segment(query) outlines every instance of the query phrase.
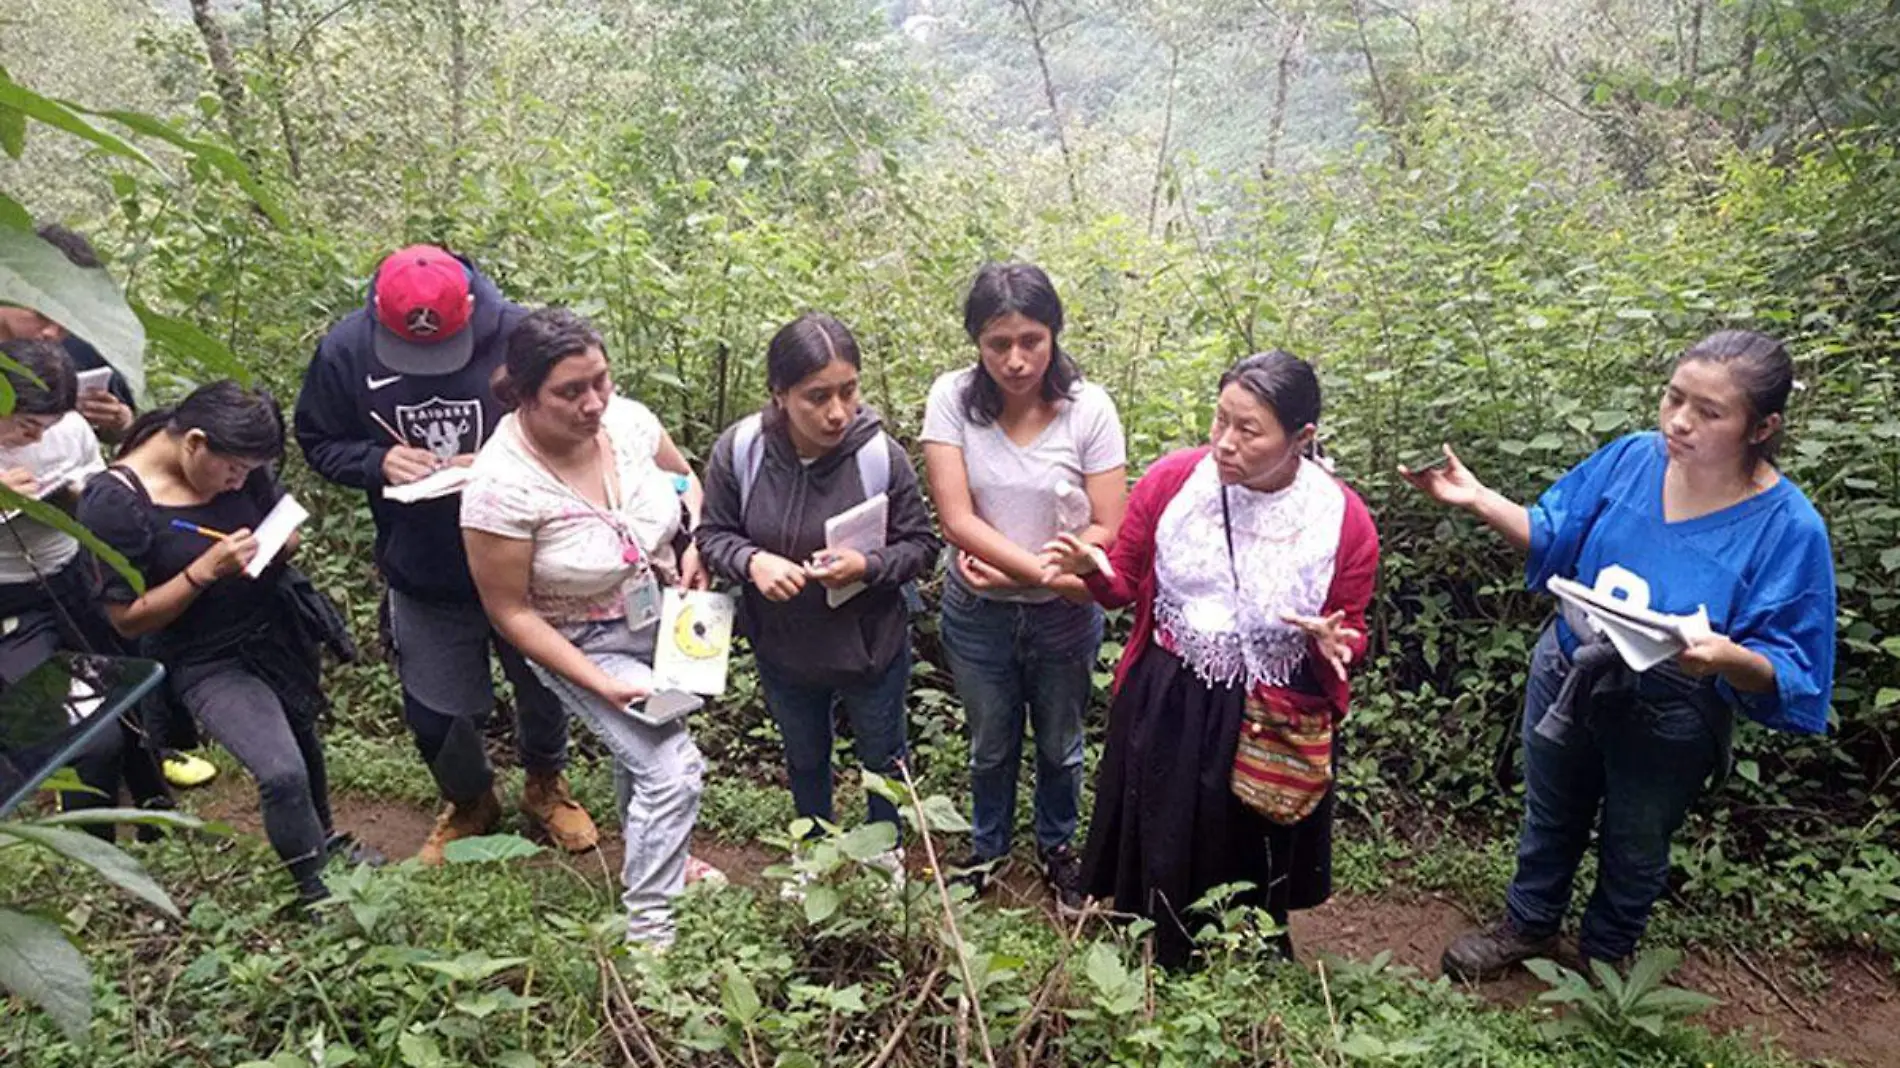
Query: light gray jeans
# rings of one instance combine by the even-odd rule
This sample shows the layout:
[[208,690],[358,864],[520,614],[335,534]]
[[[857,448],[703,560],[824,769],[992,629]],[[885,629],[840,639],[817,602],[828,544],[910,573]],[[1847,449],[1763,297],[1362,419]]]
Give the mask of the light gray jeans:
[[[682,889],[689,846],[700,803],[704,763],[682,719],[663,727],[650,727],[604,701],[597,696],[535,663],[534,670],[572,715],[584,721],[615,757],[615,790],[621,804],[624,846],[623,901],[628,911],[628,940],[663,947],[673,941],[675,926],[669,903]],[[562,633],[593,662],[618,679],[634,685],[650,686],[657,625],[633,633],[623,619],[561,627]]]

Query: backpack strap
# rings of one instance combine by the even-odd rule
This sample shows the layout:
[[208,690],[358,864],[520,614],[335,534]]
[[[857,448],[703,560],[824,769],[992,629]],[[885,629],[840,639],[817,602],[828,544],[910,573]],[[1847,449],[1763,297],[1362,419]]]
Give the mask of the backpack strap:
[[861,483],[866,499],[888,491],[891,471],[890,452],[887,435],[880,430],[876,436],[858,449],[855,456]]
[[756,412],[741,420],[737,425],[733,446],[732,465],[738,480],[741,520],[745,514],[753,486],[762,465],[763,456],[762,415]]

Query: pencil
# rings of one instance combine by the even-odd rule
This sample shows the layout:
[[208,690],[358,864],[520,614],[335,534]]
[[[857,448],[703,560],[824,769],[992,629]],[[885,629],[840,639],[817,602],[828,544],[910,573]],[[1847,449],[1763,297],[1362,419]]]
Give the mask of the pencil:
[[205,537],[217,540],[226,540],[230,535],[216,530],[187,522],[183,520],[174,519],[170,521],[171,527],[175,529],[199,534]]
[[405,438],[376,412],[370,411],[370,416],[377,424],[389,434],[398,446],[404,446],[408,444]]

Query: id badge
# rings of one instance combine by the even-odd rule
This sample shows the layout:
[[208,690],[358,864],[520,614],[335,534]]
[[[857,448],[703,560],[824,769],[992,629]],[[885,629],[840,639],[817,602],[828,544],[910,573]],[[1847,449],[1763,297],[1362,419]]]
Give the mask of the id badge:
[[623,593],[627,623],[630,630],[637,633],[657,623],[661,615],[662,603],[661,590],[651,567],[643,564],[623,583]]

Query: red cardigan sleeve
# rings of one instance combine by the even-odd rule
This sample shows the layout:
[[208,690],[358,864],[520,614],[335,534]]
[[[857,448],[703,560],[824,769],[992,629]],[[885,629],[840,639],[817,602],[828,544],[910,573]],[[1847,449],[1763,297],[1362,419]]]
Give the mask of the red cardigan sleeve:
[[1124,517],[1107,555],[1116,575],[1112,580],[1097,570],[1082,577],[1094,599],[1105,608],[1113,609],[1127,606],[1141,597],[1153,570],[1155,534],[1160,516],[1207,449],[1197,448],[1171,453],[1152,464],[1130,492]]
[[[1368,510],[1357,494],[1341,482],[1346,501],[1333,579],[1321,613],[1327,615],[1337,611],[1344,613],[1343,624],[1358,632],[1360,637],[1351,644],[1349,665],[1356,667],[1365,659],[1369,642],[1366,613],[1376,586],[1380,548],[1376,527]],[[1346,716],[1350,695],[1350,685],[1327,670],[1320,672],[1322,686],[1338,717]]]

